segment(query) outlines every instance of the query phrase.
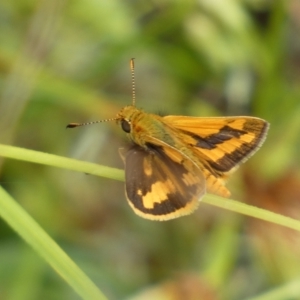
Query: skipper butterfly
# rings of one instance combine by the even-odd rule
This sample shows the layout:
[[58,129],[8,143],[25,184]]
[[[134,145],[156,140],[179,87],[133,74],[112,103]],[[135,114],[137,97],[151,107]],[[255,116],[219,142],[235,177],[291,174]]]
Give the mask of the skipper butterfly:
[[130,64],[131,68],[133,100],[132,104],[123,108],[115,118],[111,119],[87,123],[69,123],[68,128],[106,121],[116,120],[133,144],[127,149],[120,149],[120,153],[125,165],[125,187],[127,200],[136,214],[146,219],[162,221],[171,219],[190,214],[197,208],[199,202],[206,192],[226,197],[230,196],[229,190],[224,186],[229,175],[258,150],[265,140],[269,125],[265,120],[259,118],[243,116],[237,117],[213,117],[161,116],[154,114],[146,113],[135,106],[134,60],[132,58]]

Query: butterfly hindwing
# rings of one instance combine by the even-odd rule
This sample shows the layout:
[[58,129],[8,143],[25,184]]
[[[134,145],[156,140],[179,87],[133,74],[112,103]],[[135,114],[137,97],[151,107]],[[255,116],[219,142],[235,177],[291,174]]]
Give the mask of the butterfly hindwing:
[[[205,192],[205,180],[202,171],[189,160],[181,156],[180,153],[173,149],[168,149],[168,154],[166,154],[163,147],[148,144],[147,149],[134,145],[128,150],[121,153],[125,162],[125,182],[126,194],[129,204],[137,214],[145,218],[156,220],[167,220],[191,213],[198,206],[199,198],[203,196]],[[181,161],[175,161],[169,157],[181,157]],[[172,156],[169,151],[175,151]]]

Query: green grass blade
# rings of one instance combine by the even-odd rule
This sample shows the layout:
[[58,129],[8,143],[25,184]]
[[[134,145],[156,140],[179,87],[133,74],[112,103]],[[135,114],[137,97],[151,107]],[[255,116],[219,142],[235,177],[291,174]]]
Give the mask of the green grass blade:
[[286,227],[300,232],[300,221],[295,219],[278,214],[274,213],[270,211],[249,205],[235,200],[229,199],[214,195],[208,195],[204,198],[203,202],[219,207],[235,212],[262,220],[266,221]]
[[75,291],[84,299],[92,299],[103,300],[107,299],[95,285],[78,267],[66,254],[32,218],[23,209],[1,186],[0,189],[0,216],[42,257],[53,267],[60,276],[64,278]]
[[[0,145],[0,156],[42,164],[57,167],[68,169],[118,180],[124,180],[124,172],[121,170],[87,162],[82,162],[77,160],[31,150],[5,145]],[[233,200],[213,195],[208,195],[204,198],[203,202],[229,210],[242,214],[277,224],[286,227],[299,231],[300,231],[300,221],[259,208]]]
[[87,162],[77,160],[46,153],[12,146],[0,144],[0,156],[30,162],[56,167],[72,170],[85,173],[92,175],[96,175],[117,180],[124,181],[124,172],[121,170]]

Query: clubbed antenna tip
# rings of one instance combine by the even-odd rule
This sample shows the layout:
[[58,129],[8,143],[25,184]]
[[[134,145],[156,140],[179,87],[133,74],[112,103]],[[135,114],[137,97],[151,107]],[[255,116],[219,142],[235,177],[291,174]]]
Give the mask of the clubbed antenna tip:
[[67,125],[66,128],[74,128],[80,126],[80,123],[71,123]]

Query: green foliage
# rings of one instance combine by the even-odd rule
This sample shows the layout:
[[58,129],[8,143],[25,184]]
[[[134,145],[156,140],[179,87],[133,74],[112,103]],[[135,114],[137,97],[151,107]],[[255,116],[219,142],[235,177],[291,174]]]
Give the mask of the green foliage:
[[[172,293],[183,299],[300,299],[299,284],[299,233],[284,227],[298,226],[297,222],[285,217],[300,218],[299,199],[300,96],[299,81],[299,9],[297,1],[232,0],[212,1],[137,1],[105,0],[69,1],[3,0],[0,4],[0,143],[23,148],[1,146],[1,204],[10,203],[16,210],[0,210],[3,218],[0,229],[0,299],[77,299],[74,291],[39,256],[46,257],[47,250],[60,251],[53,239],[80,268],[81,280],[67,267],[69,274],[62,278],[77,278],[79,283],[71,283],[77,294],[88,299],[101,299],[102,296],[91,296],[95,287],[90,280],[110,299],[170,299]],[[131,89],[129,59],[136,57],[137,106],[147,111],[199,116],[218,115],[252,115],[264,118],[272,125],[264,147],[231,179],[230,188],[234,198],[253,206],[207,196],[204,201],[220,206],[226,210],[203,204],[193,215],[168,222],[151,222],[137,217],[128,206],[125,199],[121,171],[103,166],[123,168],[117,149],[127,144],[115,123],[106,123],[65,131],[67,123],[113,118],[120,108],[131,103]],[[11,227],[21,235],[34,218],[31,238],[46,237],[42,228],[52,237],[46,249],[36,248],[31,241],[29,249]],[[252,218],[244,218],[243,214],[259,216],[266,213],[252,206],[265,209],[272,222],[280,220],[280,226]],[[88,293],[78,291],[86,282]],[[23,217],[9,214],[20,209]],[[228,211],[236,207],[238,214]],[[21,225],[17,230],[13,223]],[[106,176],[115,180],[92,175]]]

